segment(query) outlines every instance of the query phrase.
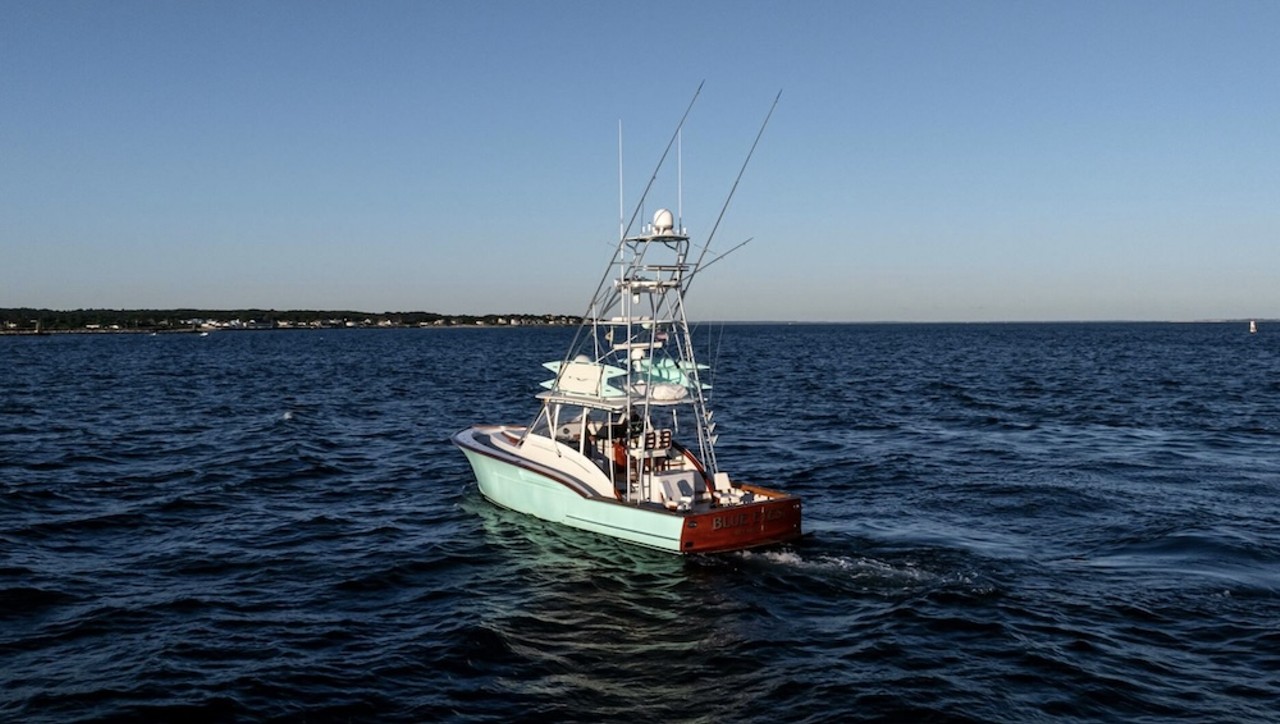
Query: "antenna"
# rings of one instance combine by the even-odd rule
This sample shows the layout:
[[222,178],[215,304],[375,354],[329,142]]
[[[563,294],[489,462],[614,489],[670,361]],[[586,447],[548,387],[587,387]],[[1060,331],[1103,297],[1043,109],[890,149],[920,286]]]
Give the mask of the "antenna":
[[618,120],[618,171],[619,201],[619,220],[620,238],[625,237],[624,218],[625,213],[624,206],[623,183],[623,144],[622,119]]
[[635,211],[626,227],[628,231],[634,223],[636,218],[641,212],[648,194],[666,158],[693,106],[706,80],[700,83],[681,118],[671,139],[668,143],[638,203]]
[[677,133],[677,217],[676,233],[683,234],[684,230],[682,222],[682,128]]

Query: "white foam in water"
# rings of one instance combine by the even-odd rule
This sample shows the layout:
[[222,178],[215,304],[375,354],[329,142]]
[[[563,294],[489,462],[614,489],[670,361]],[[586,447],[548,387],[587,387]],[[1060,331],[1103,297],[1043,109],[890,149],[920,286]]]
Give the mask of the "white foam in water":
[[937,581],[941,577],[936,573],[920,569],[910,562],[898,565],[873,558],[823,555],[808,559],[793,551],[743,551],[740,555],[745,560],[760,560],[775,564],[789,566],[821,573],[834,573],[847,575],[850,580],[876,581],[889,584],[912,586]]
[[799,566],[805,565],[806,561],[797,553],[790,551],[767,551],[761,552],[747,551],[743,551],[741,555],[744,559],[759,558],[776,563]]
[[293,411],[285,411],[280,419],[284,420],[291,420],[295,417]]

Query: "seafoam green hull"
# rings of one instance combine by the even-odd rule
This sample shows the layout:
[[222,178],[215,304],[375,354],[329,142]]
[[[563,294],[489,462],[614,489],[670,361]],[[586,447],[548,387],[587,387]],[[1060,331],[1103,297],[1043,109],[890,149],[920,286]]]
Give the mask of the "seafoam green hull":
[[481,494],[495,504],[549,521],[664,550],[680,551],[683,517],[593,496],[585,497],[563,483],[530,470],[463,447],[465,453],[474,471]]

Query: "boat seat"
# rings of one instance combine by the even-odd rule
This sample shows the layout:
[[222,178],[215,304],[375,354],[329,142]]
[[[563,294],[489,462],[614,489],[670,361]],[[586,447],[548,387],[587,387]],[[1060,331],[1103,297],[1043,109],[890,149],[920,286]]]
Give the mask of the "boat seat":
[[741,501],[742,496],[740,490],[732,486],[730,482],[729,475],[725,472],[715,472],[712,478],[713,498],[722,504],[735,504]]
[[666,469],[672,453],[672,432],[669,428],[659,430],[653,430],[637,436],[629,441],[629,455],[638,460],[643,460],[656,471],[661,471]]
[[672,431],[668,429],[648,431],[631,439],[628,446],[634,451],[641,451],[657,453],[664,452],[672,446]]
[[660,503],[671,510],[686,510],[690,509],[698,496],[694,475],[690,472],[681,472],[658,475],[654,478]]
[[717,492],[732,492],[732,487],[730,483],[729,476],[725,471],[715,472],[712,479],[713,489]]

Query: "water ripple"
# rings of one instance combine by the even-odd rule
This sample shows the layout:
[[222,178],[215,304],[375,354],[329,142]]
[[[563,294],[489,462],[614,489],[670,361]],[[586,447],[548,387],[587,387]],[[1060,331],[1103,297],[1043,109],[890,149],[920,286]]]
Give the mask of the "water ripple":
[[736,475],[805,495],[807,538],[776,550],[679,559],[519,516],[482,501],[448,436],[471,421],[525,421],[546,360],[559,359],[569,330],[429,330],[0,338],[0,616],[0,719],[26,722],[187,720],[378,721],[492,720],[833,721],[1273,721],[1279,716],[1280,518],[1273,503],[1280,491],[1280,355],[1271,338],[1222,325],[1029,325],[707,326],[699,330],[698,348],[723,343],[713,390],[723,442],[719,459]]

